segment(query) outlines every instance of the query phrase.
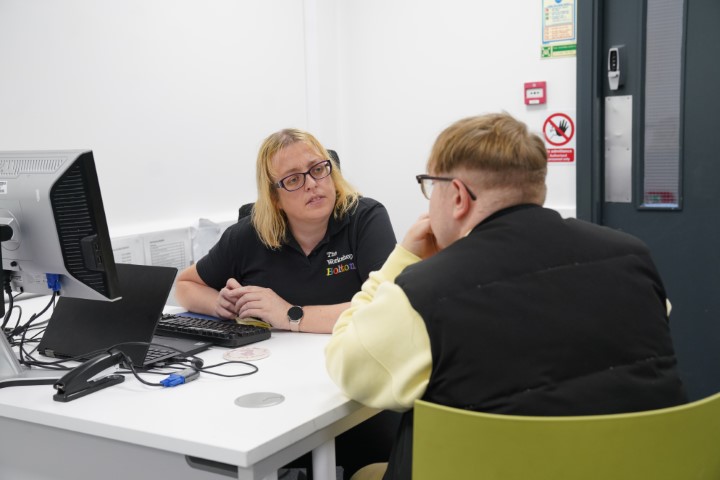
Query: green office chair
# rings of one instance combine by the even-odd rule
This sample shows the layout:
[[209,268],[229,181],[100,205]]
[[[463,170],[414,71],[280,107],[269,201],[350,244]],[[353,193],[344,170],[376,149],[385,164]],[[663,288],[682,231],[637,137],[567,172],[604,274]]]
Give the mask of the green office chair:
[[623,414],[563,417],[535,417],[489,414],[446,407],[419,400],[415,402],[413,449],[413,480],[464,479],[499,480],[720,480],[720,393],[712,396],[686,405],[644,412]]

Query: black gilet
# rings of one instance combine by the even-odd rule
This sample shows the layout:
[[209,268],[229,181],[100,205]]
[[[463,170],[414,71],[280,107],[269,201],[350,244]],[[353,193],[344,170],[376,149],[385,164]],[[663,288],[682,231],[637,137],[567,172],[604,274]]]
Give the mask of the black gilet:
[[[638,238],[608,228],[573,219],[563,219],[557,212],[537,206],[521,205],[498,212],[474,228],[471,233],[431,258],[406,268],[396,281],[425,322],[430,339],[433,361],[429,385],[422,399],[451,407],[504,414],[527,415],[579,415],[615,413],[657,409],[687,402],[677,371],[666,311],[666,292],[647,248]],[[412,445],[412,410],[405,415],[385,479],[410,479]]]

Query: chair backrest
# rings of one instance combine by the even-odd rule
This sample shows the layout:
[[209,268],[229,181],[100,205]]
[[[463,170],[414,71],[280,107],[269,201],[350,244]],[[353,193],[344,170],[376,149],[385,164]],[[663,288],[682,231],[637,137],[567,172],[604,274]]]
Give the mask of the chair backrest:
[[563,417],[537,417],[487,414],[442,406],[419,400],[415,403],[413,447],[413,480],[428,480],[464,478],[490,480],[691,480],[720,480],[720,393],[682,406],[644,412],[607,415]]
[[[252,213],[252,209],[254,205],[254,202],[242,205],[239,209],[238,216],[238,221],[243,218],[250,215]],[[329,149],[328,152],[339,168],[340,162],[339,157],[336,151]]]

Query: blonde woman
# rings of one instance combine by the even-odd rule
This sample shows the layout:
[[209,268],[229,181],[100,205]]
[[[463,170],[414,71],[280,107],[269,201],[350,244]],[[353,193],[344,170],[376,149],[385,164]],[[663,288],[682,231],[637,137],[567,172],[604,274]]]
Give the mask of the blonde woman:
[[[261,146],[257,161],[257,179],[258,197],[251,214],[226,230],[217,244],[198,262],[180,273],[176,286],[176,297],[183,307],[191,311],[227,318],[257,317],[270,323],[274,328],[302,332],[330,333],[340,313],[350,306],[350,299],[359,290],[371,271],[379,269],[395,246],[396,241],[386,209],[376,201],[362,196],[343,178],[336,163],[313,135],[299,130],[287,129],[271,134]],[[366,463],[387,461],[400,416],[394,412],[383,412],[343,434],[336,441],[337,460],[348,476]],[[287,466],[307,468],[312,462],[307,454]]]
[[348,307],[353,294],[357,292],[371,271],[379,269],[397,242],[386,210],[378,201],[361,196],[343,177],[336,163],[322,144],[310,133],[295,129],[285,129],[270,135],[263,143],[258,154],[256,171],[258,196],[251,215],[228,228],[207,255],[179,274],[175,295],[181,305],[191,311],[226,318],[259,318],[269,323],[276,329],[318,333],[330,333],[340,313]]

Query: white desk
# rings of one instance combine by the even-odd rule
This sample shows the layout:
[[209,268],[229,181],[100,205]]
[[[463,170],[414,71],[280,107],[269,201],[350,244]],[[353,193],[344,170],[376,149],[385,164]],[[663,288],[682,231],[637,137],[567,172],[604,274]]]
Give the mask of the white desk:
[[[345,398],[327,376],[324,365],[324,347],[330,336],[273,331],[272,339],[256,344],[271,349],[270,357],[254,362],[260,369],[255,375],[231,379],[202,374],[198,380],[173,388],[147,387],[128,375],[125,382],[67,403],[54,402],[52,385],[0,388],[0,480],[142,479],[205,480],[227,478],[228,473],[214,473],[189,466],[186,456],[237,466],[233,478],[245,479],[276,478],[276,470],[290,461],[312,450],[315,479],[335,479],[334,438],[378,412]],[[238,396],[253,392],[276,392],[286,397],[283,403],[267,408],[242,408],[233,403]],[[224,349],[214,348],[200,355],[208,366],[221,361]],[[242,366],[232,365],[218,371],[229,373],[240,371]],[[162,376],[151,376],[149,380],[157,382]]]

